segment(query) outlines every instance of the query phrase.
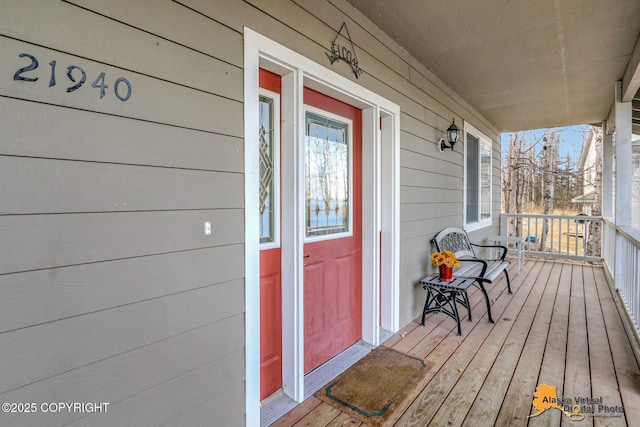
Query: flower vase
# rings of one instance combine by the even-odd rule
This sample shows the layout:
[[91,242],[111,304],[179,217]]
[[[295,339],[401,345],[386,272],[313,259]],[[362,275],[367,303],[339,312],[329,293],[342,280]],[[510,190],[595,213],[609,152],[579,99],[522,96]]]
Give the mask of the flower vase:
[[451,282],[453,279],[453,267],[448,267],[445,265],[440,265],[439,268],[439,272],[440,280],[446,282]]

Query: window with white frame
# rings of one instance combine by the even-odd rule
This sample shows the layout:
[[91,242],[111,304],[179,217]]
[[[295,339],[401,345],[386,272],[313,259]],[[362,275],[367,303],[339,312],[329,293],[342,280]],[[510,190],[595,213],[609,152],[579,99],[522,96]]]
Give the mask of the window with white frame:
[[465,122],[464,129],[465,156],[464,163],[465,176],[464,197],[465,202],[464,213],[465,229],[474,230],[490,226],[492,222],[492,140],[470,124]]
[[280,238],[280,220],[279,179],[280,175],[279,162],[279,95],[264,89],[260,89],[259,104],[259,195],[259,224],[261,249],[278,247]]

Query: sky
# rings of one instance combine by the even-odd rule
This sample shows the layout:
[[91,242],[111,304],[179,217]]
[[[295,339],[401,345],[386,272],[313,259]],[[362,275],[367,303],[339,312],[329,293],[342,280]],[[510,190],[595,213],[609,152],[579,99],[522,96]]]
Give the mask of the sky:
[[[560,132],[560,147],[559,152],[560,158],[566,158],[567,154],[571,156],[573,162],[577,165],[579,160],[583,144],[589,129],[590,125],[576,125],[566,127],[552,128]],[[536,129],[538,130],[520,131],[519,133],[524,133],[526,142],[532,142],[537,140],[541,140],[546,129]],[[508,148],[509,133],[501,133],[502,152],[503,158]]]

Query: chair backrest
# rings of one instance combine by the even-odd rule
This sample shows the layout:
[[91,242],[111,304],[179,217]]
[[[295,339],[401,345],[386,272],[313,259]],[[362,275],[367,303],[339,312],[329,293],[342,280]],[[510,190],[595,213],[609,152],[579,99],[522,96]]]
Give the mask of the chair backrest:
[[455,253],[457,258],[472,257],[476,257],[467,234],[465,230],[453,227],[449,227],[439,232],[432,240],[438,251],[449,250]]

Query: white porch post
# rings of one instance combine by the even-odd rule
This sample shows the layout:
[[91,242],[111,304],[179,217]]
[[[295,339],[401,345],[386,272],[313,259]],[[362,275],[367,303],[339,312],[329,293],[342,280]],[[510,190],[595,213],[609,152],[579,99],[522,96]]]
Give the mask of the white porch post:
[[[622,102],[622,82],[618,81],[616,85],[615,92],[615,167],[616,171],[615,186],[615,222],[617,227],[631,225],[631,209],[632,155],[631,137],[632,133],[632,102]],[[630,267],[625,265],[624,248],[624,240],[616,232],[616,243],[614,279],[616,288],[624,287],[623,272]]]
[[606,126],[607,122],[605,121],[602,126],[603,130],[602,153],[602,172],[602,216],[605,218],[613,218],[613,147],[612,143],[613,139],[612,134],[613,132]]
[[631,201],[632,165],[632,147],[631,143],[632,137],[632,102],[622,102],[622,81],[616,83],[615,116],[615,151],[616,155],[615,212],[615,221],[617,226],[627,226],[631,225]]

